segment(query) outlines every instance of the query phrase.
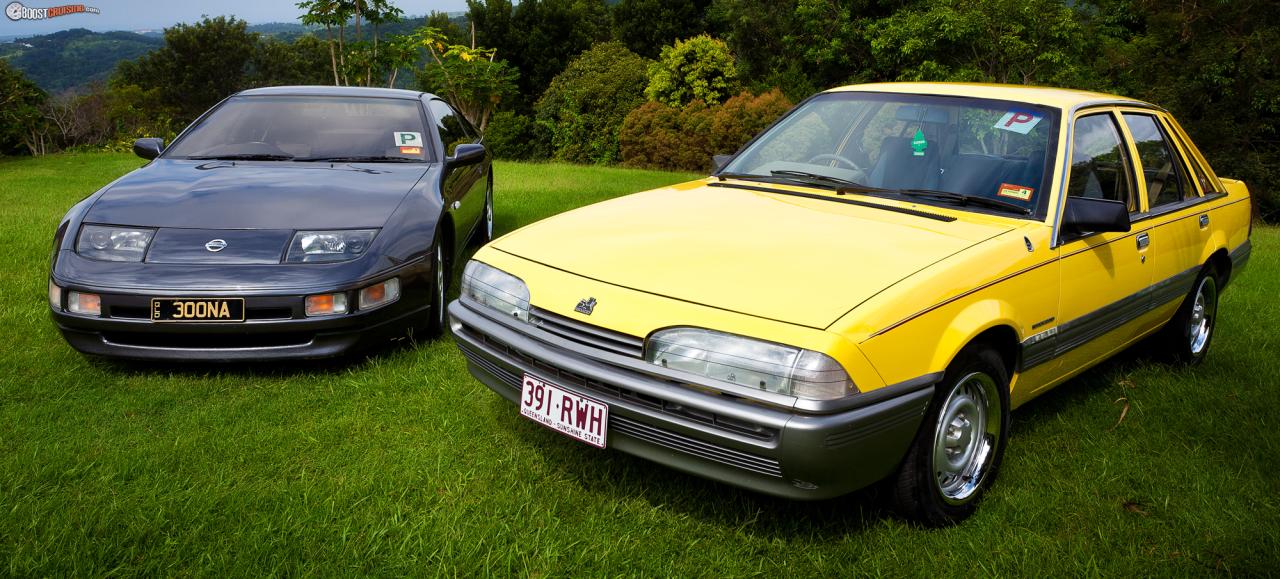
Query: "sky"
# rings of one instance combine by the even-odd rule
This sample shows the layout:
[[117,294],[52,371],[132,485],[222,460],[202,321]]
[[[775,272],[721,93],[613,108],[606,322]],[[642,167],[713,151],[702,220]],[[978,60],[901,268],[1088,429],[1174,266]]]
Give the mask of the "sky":
[[[0,16],[0,37],[43,34],[73,28],[85,28],[97,31],[122,30],[158,30],[178,23],[198,21],[202,15],[216,16],[223,15],[234,16],[253,24],[271,22],[295,22],[301,12],[296,6],[296,0],[47,0],[0,0],[0,9],[7,9],[12,2],[16,1],[28,8],[42,8],[78,4],[98,10],[99,14],[75,13],[44,20],[13,20]],[[406,15],[422,15],[432,11],[454,12],[466,10],[466,0],[392,0],[393,4],[403,10]]]

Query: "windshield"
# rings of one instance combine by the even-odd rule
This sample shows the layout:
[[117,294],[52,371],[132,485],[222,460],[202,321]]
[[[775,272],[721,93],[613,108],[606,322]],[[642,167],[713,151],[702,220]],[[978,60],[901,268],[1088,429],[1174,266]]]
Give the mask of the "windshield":
[[406,162],[432,160],[432,151],[425,138],[429,133],[425,130],[421,105],[416,100],[360,97],[288,96],[243,96],[231,98],[216,109],[171,146],[165,153],[165,158],[196,159],[257,159],[261,160]]
[[971,210],[1029,215],[1043,212],[1048,161],[1053,157],[1059,115],[1055,109],[1022,103],[967,98],[879,93],[838,92],[822,94],[804,103],[750,145],[722,170],[721,175],[797,182],[849,192],[909,197],[914,201],[961,206]]

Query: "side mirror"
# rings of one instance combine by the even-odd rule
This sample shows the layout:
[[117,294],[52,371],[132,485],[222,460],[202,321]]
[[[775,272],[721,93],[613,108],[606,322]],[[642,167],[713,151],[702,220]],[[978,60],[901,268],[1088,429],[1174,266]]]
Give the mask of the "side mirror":
[[477,163],[483,160],[486,154],[486,150],[484,146],[479,144],[458,144],[454,150],[454,154],[445,160],[446,166],[451,167],[468,165]]
[[139,157],[149,160],[154,159],[160,155],[164,148],[164,140],[160,138],[142,138],[135,140],[132,146],[133,152]]
[[733,155],[723,155],[714,155],[712,159],[713,160],[712,167],[712,172],[716,173],[723,169],[733,157]]
[[1079,197],[1068,197],[1061,222],[1062,230],[1071,233],[1128,232],[1131,228],[1128,208],[1125,203],[1113,200]]

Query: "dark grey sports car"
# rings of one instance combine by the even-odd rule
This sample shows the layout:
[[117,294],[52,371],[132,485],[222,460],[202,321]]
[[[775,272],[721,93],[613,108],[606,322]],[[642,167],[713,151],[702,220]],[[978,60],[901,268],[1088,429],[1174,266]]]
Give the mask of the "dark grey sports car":
[[196,120],[167,149],[159,139],[140,139],[133,151],[152,162],[111,183],[71,208],[56,231],[49,283],[49,303],[57,326],[74,349],[89,354],[142,359],[206,360],[310,358],[337,355],[416,327],[432,335],[441,332],[450,268],[469,240],[488,241],[493,231],[492,169],[477,130],[451,106],[434,95],[401,90],[327,87],[277,87],[245,91],[229,97]]

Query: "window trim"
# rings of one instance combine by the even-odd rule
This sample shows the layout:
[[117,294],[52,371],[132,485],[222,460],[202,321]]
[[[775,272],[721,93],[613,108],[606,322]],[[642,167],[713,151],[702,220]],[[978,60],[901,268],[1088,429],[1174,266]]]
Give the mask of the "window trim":
[[1124,172],[1130,197],[1126,202],[1126,207],[1132,207],[1129,211],[1131,216],[1141,213],[1143,208],[1140,202],[1142,198],[1137,192],[1135,185],[1135,157],[1122,120],[1113,110],[1102,110],[1081,113],[1072,119],[1072,140],[1066,143],[1070,149],[1066,166],[1066,173],[1061,192],[1064,200],[1069,197],[1068,190],[1070,186],[1070,174],[1074,165],[1073,161],[1076,152],[1074,144],[1074,132],[1075,124],[1086,118],[1098,116],[1108,116],[1119,140],[1118,144],[1124,155],[1123,162],[1127,170]]
[[[1140,214],[1150,214],[1167,206],[1178,205],[1189,200],[1186,196],[1186,189],[1188,181],[1180,152],[1160,120],[1160,116],[1157,112],[1136,110],[1125,108],[1117,108],[1115,112],[1122,125],[1134,159],[1139,161],[1132,166],[1142,189],[1140,197],[1142,201]],[[1180,179],[1181,195],[1178,200],[1154,205],[1148,189],[1144,165],[1140,176],[1137,172],[1138,168],[1142,164],[1136,141],[1128,127],[1128,121],[1123,117],[1126,115],[1143,116],[1151,119],[1164,142],[1167,150],[1171,156],[1172,170]]]

